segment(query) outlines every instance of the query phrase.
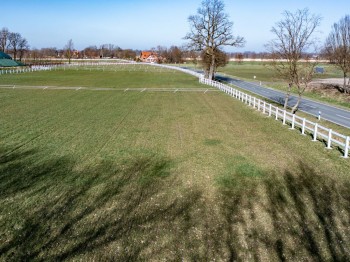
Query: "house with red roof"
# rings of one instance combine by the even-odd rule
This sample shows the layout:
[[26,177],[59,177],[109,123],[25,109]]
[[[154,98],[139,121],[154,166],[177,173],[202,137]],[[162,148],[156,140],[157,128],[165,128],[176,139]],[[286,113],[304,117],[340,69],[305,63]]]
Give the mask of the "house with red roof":
[[159,55],[158,57],[157,53],[149,51],[142,51],[140,56],[140,60],[143,62],[153,63],[157,63],[159,60]]

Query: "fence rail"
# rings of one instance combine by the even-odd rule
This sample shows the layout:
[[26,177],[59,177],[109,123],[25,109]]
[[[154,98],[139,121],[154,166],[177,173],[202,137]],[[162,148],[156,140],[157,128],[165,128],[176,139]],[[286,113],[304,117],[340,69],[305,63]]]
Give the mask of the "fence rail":
[[312,141],[320,141],[325,143],[327,149],[337,148],[343,151],[343,158],[349,158],[350,140],[350,136],[346,136],[338,133],[332,130],[322,126],[317,123],[310,121],[305,118],[302,118],[286,111],[265,101],[224,84],[219,82],[200,77],[199,82],[216,88],[235,98],[265,114],[280,121],[285,125],[290,125],[290,129],[299,129],[302,135],[310,134],[312,138]]

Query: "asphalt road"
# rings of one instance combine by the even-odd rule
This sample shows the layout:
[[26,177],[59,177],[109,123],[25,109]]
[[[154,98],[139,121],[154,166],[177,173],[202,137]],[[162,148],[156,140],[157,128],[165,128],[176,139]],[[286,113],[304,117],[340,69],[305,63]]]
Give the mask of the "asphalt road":
[[[307,113],[316,117],[318,117],[319,112],[321,112],[321,118],[337,124],[350,129],[350,110],[346,110],[305,98],[302,98],[300,103],[299,110]],[[216,76],[217,79],[230,83],[240,88],[259,95],[266,98],[284,105],[285,93],[254,83],[240,80],[229,77],[217,75]],[[292,107],[297,100],[297,96],[291,96],[289,100],[288,106]]]

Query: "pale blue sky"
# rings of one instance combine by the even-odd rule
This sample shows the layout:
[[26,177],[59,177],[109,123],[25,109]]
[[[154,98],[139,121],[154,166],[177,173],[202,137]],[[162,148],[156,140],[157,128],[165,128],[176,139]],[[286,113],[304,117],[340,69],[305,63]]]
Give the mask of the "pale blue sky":
[[[82,49],[90,45],[113,44],[122,48],[147,49],[160,45],[164,46],[181,45],[186,42],[182,39],[189,30],[188,15],[195,14],[202,0],[199,0],[91,0],[0,0],[1,7],[0,14],[0,28],[6,27],[13,32],[18,32],[27,39],[32,48],[52,47],[63,48],[69,39],[73,39],[75,48]],[[349,2],[344,0],[331,1],[327,0],[241,0],[224,0],[226,11],[234,23],[233,34],[244,36],[247,42],[244,48],[231,48],[226,51],[264,51],[264,46],[272,37],[270,30],[273,25],[281,19],[284,10],[294,11],[298,9],[309,8],[310,12],[321,15],[323,19],[319,31],[319,37],[322,42],[331,29],[331,25],[349,12]]]

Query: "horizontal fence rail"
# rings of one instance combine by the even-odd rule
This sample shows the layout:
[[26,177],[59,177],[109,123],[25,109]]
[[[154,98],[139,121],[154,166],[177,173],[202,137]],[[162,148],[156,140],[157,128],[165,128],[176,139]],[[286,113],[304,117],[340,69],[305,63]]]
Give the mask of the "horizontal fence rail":
[[175,66],[161,64],[126,62],[103,62],[98,61],[94,62],[81,62],[68,64],[68,63],[56,65],[40,65],[16,69],[6,69],[0,70],[0,75],[5,74],[14,74],[38,71],[53,70],[60,68],[79,66],[110,65],[144,65],[157,67],[180,71],[184,73],[192,75],[199,78],[199,82],[216,88],[265,114],[280,121],[285,125],[290,125],[290,129],[295,129],[300,131],[302,135],[308,134],[312,136],[312,141],[321,141],[325,143],[327,149],[337,148],[343,151],[343,158],[349,158],[350,140],[350,136],[346,136],[308,120],[306,118],[302,118],[286,111],[265,101],[219,82],[204,78],[203,74],[196,72],[192,70]]
[[204,78],[205,77],[199,77],[199,82],[219,89],[220,90],[233,97],[271,117],[273,117],[277,120],[281,121],[285,125],[290,125],[290,129],[300,130],[301,134],[304,135],[308,134],[312,136],[312,141],[320,141],[325,143],[327,149],[337,148],[343,151],[343,158],[349,158],[350,140],[350,136],[346,136],[338,133],[332,130],[313,122],[290,113],[285,110],[266,102],[251,95],[247,94],[229,86],[219,82]]

